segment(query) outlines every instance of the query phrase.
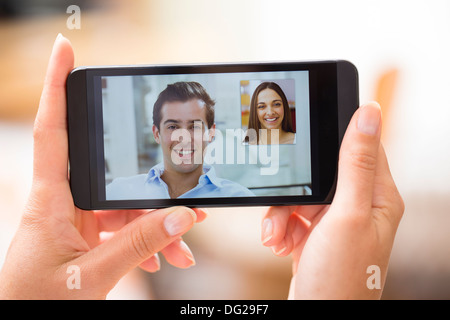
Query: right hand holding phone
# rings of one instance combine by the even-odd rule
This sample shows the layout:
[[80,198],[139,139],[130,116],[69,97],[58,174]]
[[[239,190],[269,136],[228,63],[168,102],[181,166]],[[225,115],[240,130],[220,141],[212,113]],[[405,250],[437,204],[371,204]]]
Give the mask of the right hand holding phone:
[[[381,124],[381,111],[378,103],[369,103],[359,108],[355,113],[348,127],[340,151],[337,190],[332,205],[270,207],[262,222],[262,240],[264,245],[270,247],[277,256],[285,256],[292,253],[293,263],[293,276],[290,289],[289,298],[304,299],[361,299],[380,298],[384,284],[390,255],[396,231],[404,210],[404,204],[391,175],[384,150],[380,142]],[[372,275],[371,270],[380,270],[380,287],[368,286],[368,278]]]

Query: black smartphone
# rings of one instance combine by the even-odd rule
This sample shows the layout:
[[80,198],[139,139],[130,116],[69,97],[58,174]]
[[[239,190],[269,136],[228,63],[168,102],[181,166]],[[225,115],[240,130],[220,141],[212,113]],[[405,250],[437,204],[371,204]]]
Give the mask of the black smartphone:
[[349,121],[359,104],[357,68],[347,60],[329,61],[187,65],[124,66],[114,67],[78,67],[70,73],[67,80],[67,97],[70,173],[70,183],[75,205],[83,209],[113,209],[156,208],[180,205],[198,207],[322,204],[330,203],[334,195],[336,184],[339,147]]

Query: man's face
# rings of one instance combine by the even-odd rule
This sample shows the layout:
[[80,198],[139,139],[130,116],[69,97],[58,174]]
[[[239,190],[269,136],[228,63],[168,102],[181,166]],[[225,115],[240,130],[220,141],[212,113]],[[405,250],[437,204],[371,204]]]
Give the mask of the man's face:
[[159,130],[153,125],[153,132],[156,142],[161,145],[164,159],[164,165],[166,169],[172,169],[181,173],[189,173],[202,166],[204,150],[213,137],[214,133],[214,126],[209,131],[209,137],[203,138],[204,134],[207,129],[206,112],[206,107],[203,101],[196,99],[192,99],[185,102],[176,101],[172,102],[166,102],[161,109],[161,120]]

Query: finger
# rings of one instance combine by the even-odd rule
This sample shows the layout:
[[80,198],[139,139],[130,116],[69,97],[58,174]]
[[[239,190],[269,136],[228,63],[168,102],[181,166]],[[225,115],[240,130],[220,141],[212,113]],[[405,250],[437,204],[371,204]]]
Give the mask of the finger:
[[261,240],[263,245],[272,247],[280,244],[280,242],[284,239],[286,232],[287,225],[289,217],[295,208],[287,206],[275,206],[269,208],[262,222],[261,236]]
[[322,205],[309,205],[307,206],[290,206],[270,207],[262,222],[262,234],[261,238],[264,245],[273,247],[276,246],[275,252],[281,250],[280,243],[285,236],[287,231],[288,222],[290,215],[295,214],[311,222],[326,208]]
[[[101,210],[95,211],[95,215],[97,219],[98,227],[99,231],[112,232],[120,230],[124,226],[130,222],[144,214],[148,214],[155,210],[149,210],[137,209],[135,210]],[[202,222],[208,216],[205,209],[194,208],[193,210],[196,215],[196,222]]]
[[176,240],[160,251],[164,256],[167,262],[176,267],[185,269],[195,265],[195,260],[192,252],[186,243],[180,238]]
[[327,211],[328,207],[327,205],[305,205],[301,206],[298,206],[294,207],[293,212],[294,210],[293,214],[297,215],[303,219],[308,221],[311,223],[317,218],[322,215],[323,211]]
[[97,220],[98,227],[98,231],[111,232],[117,231],[130,222],[144,214],[149,214],[154,210],[100,210],[94,212]]
[[140,268],[147,272],[153,273],[159,271],[160,269],[160,259],[158,253],[156,253],[148,259],[143,262],[139,265]]
[[305,219],[297,215],[293,214],[289,217],[284,238],[276,245],[271,247],[274,254],[278,256],[286,256],[293,252],[293,250],[298,250],[298,247],[308,233],[311,223]]
[[68,146],[66,116],[66,100],[65,85],[67,76],[73,68],[74,60],[74,55],[70,42],[59,34],[55,41],[49,62],[39,106],[34,125],[34,168],[33,172],[35,180],[44,181],[54,184],[55,183],[68,180]]
[[295,232],[296,232],[296,216],[292,215],[290,215],[287,222],[285,229],[285,233],[283,239],[273,246],[271,248],[274,254],[278,256],[285,256],[289,254],[292,250],[294,246],[294,241],[293,237]]
[[[111,236],[111,232],[118,231],[125,225],[144,214],[151,214],[151,210],[104,210],[104,211],[95,211],[98,221],[98,227],[100,232],[108,232]],[[195,260],[191,251],[185,242],[181,238],[176,240],[160,251],[162,252],[168,262],[176,267],[183,268],[187,268],[195,264]],[[139,265],[142,269],[148,272],[155,272],[159,270],[160,266],[160,261],[159,256],[156,254]],[[196,222],[202,222],[206,217],[206,213],[201,209],[193,209],[197,216]]]
[[381,112],[380,107],[377,103],[373,102],[361,107],[356,111],[347,129],[342,143],[339,157],[338,178],[337,188],[334,202],[340,202],[344,206],[355,209],[353,212],[366,212],[372,207],[372,199],[374,179],[376,170],[381,130]]
[[109,240],[96,247],[79,258],[81,264],[86,265],[90,268],[94,282],[99,278],[97,285],[101,286],[106,284],[102,280],[106,273],[113,281],[110,283],[115,283],[129,271],[142,263],[177,239],[191,228],[195,222],[196,216],[193,210],[183,207],[173,207],[171,208],[156,210],[135,219],[126,225],[120,230]]
[[197,216],[197,218],[196,222],[198,223],[203,221],[208,217],[209,213],[209,211],[205,208],[193,208],[193,209]]
[[76,215],[75,224],[79,232],[88,244],[91,249],[107,239],[109,239],[114,232],[120,230],[125,225],[142,215],[150,212],[152,210],[107,210],[103,211],[81,211]]
[[311,226],[311,222],[299,216],[292,215],[293,220],[292,224],[293,223],[295,227],[293,229],[294,231],[292,235],[293,243],[294,247],[297,247],[304,239],[310,230]]

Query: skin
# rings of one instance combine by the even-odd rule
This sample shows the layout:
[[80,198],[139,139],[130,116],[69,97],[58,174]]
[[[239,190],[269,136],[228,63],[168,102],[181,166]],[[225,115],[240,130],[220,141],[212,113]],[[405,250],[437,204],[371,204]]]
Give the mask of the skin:
[[192,99],[185,102],[177,101],[165,103],[161,110],[162,117],[159,129],[154,125],[153,130],[155,141],[161,146],[164,162],[164,172],[161,177],[168,185],[171,198],[176,198],[195,187],[197,185],[199,177],[203,174],[203,157],[204,151],[214,135],[215,124],[208,131],[208,139],[203,138],[204,132],[207,127],[206,112],[206,108],[203,101],[196,99]]
[[282,129],[282,124],[284,117],[284,107],[282,100],[280,96],[275,90],[269,89],[264,89],[258,94],[257,103],[257,116],[262,128],[268,130],[267,135],[267,140],[270,145],[270,137],[272,136],[270,130],[278,130],[280,144],[292,144],[294,140],[295,134],[291,132],[287,132]]
[[[157,253],[161,252],[169,262],[178,267],[186,268],[194,264],[193,254],[180,237],[193,227],[194,223],[202,221],[206,215],[202,210],[176,207],[159,210],[85,211],[74,206],[68,179],[68,146],[66,116],[65,82],[68,74],[73,68],[74,56],[70,41],[59,35],[56,39],[50,60],[34,128],[33,182],[31,192],[18,229],[9,249],[4,265],[0,273],[0,299],[103,299],[121,278],[132,269],[139,266],[148,271],[153,272],[159,270],[159,259]],[[69,267],[75,265],[80,269],[81,289],[70,290],[67,285]],[[101,238],[101,231],[113,232],[113,236],[107,240]]]
[[[292,266],[293,274],[289,297],[297,299],[380,299],[385,281],[391,251],[396,231],[404,211],[404,204],[391,175],[384,150],[380,142],[381,126],[381,112],[378,103],[370,103],[357,110],[348,127],[340,151],[337,191],[331,205],[272,207],[267,211],[262,224],[262,241],[265,246],[271,247],[274,253],[279,256],[292,255],[293,262]],[[374,265],[380,267],[381,289],[368,289],[367,280],[371,274],[367,273],[368,267]]]

